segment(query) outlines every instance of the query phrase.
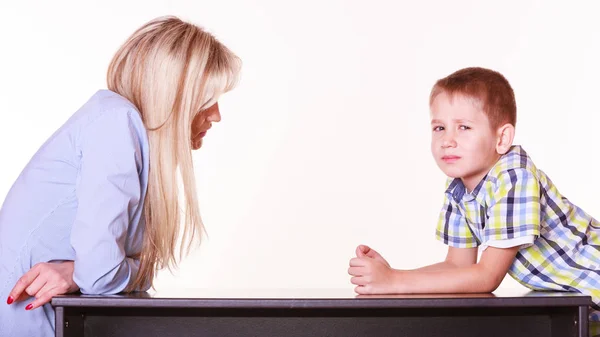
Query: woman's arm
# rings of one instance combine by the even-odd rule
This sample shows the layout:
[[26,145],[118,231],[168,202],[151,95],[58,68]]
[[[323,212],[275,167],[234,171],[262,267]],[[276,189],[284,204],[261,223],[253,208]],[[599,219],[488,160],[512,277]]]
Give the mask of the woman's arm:
[[83,294],[111,294],[123,291],[136,276],[139,268],[139,260],[126,256],[125,246],[129,233],[134,229],[129,227],[134,213],[141,205],[142,187],[140,181],[140,168],[142,164],[139,141],[129,115],[131,111],[107,111],[82,130],[81,139],[81,164],[76,191],[78,202],[78,208],[71,235],[71,244],[75,252],[73,279]]

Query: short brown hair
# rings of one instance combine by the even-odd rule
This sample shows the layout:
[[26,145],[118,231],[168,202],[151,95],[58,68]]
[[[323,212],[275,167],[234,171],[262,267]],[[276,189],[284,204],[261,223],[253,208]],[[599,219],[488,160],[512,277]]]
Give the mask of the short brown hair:
[[431,91],[429,104],[431,105],[438,94],[443,92],[452,97],[459,94],[478,100],[482,105],[483,111],[487,114],[491,128],[497,128],[506,123],[516,126],[516,103],[513,90],[506,78],[498,72],[489,69],[478,67],[469,67],[457,71],[444,78],[438,80],[433,87]]

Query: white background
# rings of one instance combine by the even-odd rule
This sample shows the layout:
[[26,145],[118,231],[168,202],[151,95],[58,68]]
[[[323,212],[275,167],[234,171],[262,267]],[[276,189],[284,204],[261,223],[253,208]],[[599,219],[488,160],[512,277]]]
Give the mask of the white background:
[[[351,288],[346,266],[357,244],[364,243],[379,249],[395,268],[412,268],[442,260],[447,248],[433,237],[442,198],[445,178],[429,155],[428,91],[436,80],[466,66],[485,66],[503,72],[515,89],[518,107],[517,143],[522,144],[539,167],[547,173],[568,198],[593,215],[600,217],[600,183],[596,178],[600,166],[597,129],[600,124],[600,111],[597,101],[600,78],[599,1],[456,1],[260,0],[176,1],[137,0],[67,1],[0,1],[0,201],[4,198],[13,181],[43,141],[98,89],[105,88],[105,70],[115,50],[135,29],[156,16],[172,14],[205,27],[243,59],[243,77],[237,89],[220,99],[223,120],[212,129],[195,158],[201,209],[209,236],[173,275],[162,271],[155,284],[158,290],[194,288]],[[521,287],[507,278],[501,287]]]

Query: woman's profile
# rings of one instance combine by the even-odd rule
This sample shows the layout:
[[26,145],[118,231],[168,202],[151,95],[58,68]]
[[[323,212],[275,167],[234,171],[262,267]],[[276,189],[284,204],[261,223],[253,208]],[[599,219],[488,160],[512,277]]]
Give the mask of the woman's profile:
[[7,301],[0,308],[0,336],[54,336],[54,312],[49,303],[52,296],[79,291],[85,294],[109,294],[150,289],[156,270],[177,265],[180,245],[183,252],[201,237],[203,227],[197,201],[192,156],[192,151],[201,147],[203,138],[214,123],[221,121],[218,98],[234,87],[238,79],[241,63],[238,57],[202,28],[174,17],[160,17],[145,24],[131,35],[114,55],[107,72],[107,90],[99,90],[41,146],[20,174],[7,195],[0,211],[0,293]]

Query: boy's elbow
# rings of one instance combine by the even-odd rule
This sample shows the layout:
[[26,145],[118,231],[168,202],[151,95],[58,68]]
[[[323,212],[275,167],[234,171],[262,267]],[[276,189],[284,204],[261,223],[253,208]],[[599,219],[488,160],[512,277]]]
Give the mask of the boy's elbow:
[[485,293],[494,291],[499,287],[502,282],[504,278],[504,275],[500,275],[495,273],[487,273],[483,272],[483,277],[480,278],[480,280],[479,284],[481,288],[481,292],[485,292]]
[[492,280],[488,280],[484,282],[482,282],[482,288],[483,288],[481,292],[486,293],[490,293],[496,290],[499,286],[501,282],[502,281],[498,282],[494,279]]

